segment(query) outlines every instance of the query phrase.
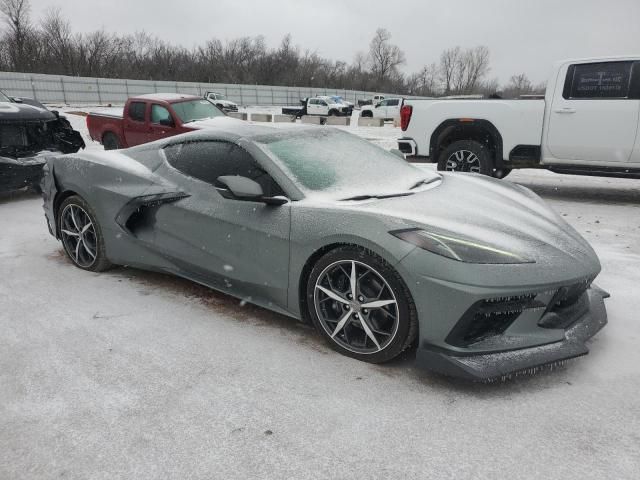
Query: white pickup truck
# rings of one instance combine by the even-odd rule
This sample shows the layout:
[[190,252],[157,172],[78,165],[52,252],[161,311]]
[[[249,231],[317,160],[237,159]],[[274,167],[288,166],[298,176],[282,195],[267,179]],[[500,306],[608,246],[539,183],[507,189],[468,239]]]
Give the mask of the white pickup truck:
[[361,116],[365,117],[382,118],[386,120],[400,119],[400,109],[402,102],[402,98],[387,98],[374,105],[366,105],[361,107]]
[[640,113],[640,55],[634,56],[597,58],[563,61],[556,64],[548,83],[544,100],[529,99],[517,100],[488,99],[484,100],[405,100],[401,109],[401,128],[404,136],[398,140],[399,150],[410,158],[415,157],[438,164],[438,170],[475,172],[502,178],[515,168],[544,168],[555,172],[572,174],[640,178],[640,136],[638,132]]

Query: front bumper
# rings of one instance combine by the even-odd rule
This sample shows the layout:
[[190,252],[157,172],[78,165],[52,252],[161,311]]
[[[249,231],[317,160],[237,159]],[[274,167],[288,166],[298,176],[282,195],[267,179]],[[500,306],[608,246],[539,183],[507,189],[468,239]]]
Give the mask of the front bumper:
[[555,342],[526,348],[508,349],[486,353],[465,353],[427,344],[420,345],[416,357],[416,365],[446,375],[474,381],[490,381],[507,377],[513,374],[531,371],[544,366],[587,354],[588,349],[585,343],[607,324],[607,316],[604,301],[609,295],[598,287],[592,286],[585,292],[587,308],[585,313],[564,329],[564,339]]

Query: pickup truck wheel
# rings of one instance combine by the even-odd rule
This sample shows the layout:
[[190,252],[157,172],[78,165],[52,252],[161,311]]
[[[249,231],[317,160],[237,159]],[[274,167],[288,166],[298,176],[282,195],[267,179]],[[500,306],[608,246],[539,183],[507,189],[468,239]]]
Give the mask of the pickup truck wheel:
[[361,114],[362,117],[366,117],[369,118],[373,117],[373,113],[370,111],[363,111]]
[[105,150],[113,150],[120,149],[119,139],[114,133],[108,132],[103,136],[102,143]]
[[467,172],[478,173],[490,176],[494,175],[493,161],[489,152],[485,146],[478,142],[470,140],[455,141],[442,151],[438,160],[438,170],[444,171]]

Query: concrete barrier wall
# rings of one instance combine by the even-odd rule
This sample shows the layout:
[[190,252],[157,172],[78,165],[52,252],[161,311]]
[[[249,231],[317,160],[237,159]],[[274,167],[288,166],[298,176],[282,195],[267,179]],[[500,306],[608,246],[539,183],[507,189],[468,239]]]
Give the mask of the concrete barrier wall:
[[301,117],[301,122],[305,124],[323,125],[326,121],[326,118],[321,116],[320,116],[305,115]]
[[335,117],[331,116],[327,118],[326,123],[328,125],[350,126],[351,117]]
[[287,115],[275,114],[273,117],[274,122],[279,123],[288,123],[295,122],[295,118],[297,118],[293,115]]
[[239,119],[242,120],[247,120],[248,118],[248,116],[246,112],[229,112],[227,115],[233,118]]
[[272,122],[273,120],[273,115],[271,114],[256,113],[252,113],[250,117],[251,121],[258,122]]
[[359,117],[358,120],[358,126],[375,127],[382,127],[384,124],[384,119],[380,118],[363,117]]

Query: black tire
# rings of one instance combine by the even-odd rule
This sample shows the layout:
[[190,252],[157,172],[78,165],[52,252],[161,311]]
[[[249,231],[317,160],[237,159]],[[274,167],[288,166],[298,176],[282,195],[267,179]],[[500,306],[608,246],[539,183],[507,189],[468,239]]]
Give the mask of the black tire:
[[[311,270],[306,287],[306,300],[307,312],[315,327],[333,349],[347,356],[370,363],[381,363],[390,361],[412,345],[417,337],[418,327],[418,317],[415,304],[406,285],[398,273],[383,259],[369,250],[354,246],[344,246],[330,251],[318,260]],[[343,345],[346,341],[342,337],[343,333],[345,337],[348,324],[353,331],[360,330],[363,339],[365,335],[360,319],[351,317],[335,340],[330,333],[326,321],[321,320],[319,313],[325,307],[321,307],[326,300],[320,300],[316,305],[316,283],[326,272],[345,261],[349,263],[353,261],[362,269],[369,269],[374,272],[369,274],[376,279],[382,278],[391,292],[396,304],[393,311],[397,314],[397,321],[391,329],[394,333],[389,339],[380,341],[379,350],[367,353],[351,350]],[[342,315],[349,307],[329,299],[332,303],[328,310],[343,308],[338,315]],[[362,315],[368,313],[367,322],[378,322],[374,318],[373,309],[369,312],[358,307],[357,311]],[[371,296],[363,300],[363,305],[376,297]],[[357,295],[363,294],[365,289],[359,290],[361,283],[357,287]],[[375,323],[367,324],[370,328]],[[379,335],[378,339],[385,339]],[[381,329],[380,324],[376,328]],[[355,307],[352,312],[356,312]]]
[[370,111],[366,110],[361,113],[361,117],[370,118],[374,117],[373,116],[373,113]]
[[[490,176],[494,176],[494,163],[491,152],[486,146],[478,142],[471,140],[461,140],[452,143],[441,152],[438,158],[438,170],[445,171],[473,172]],[[472,159],[473,163],[467,161],[468,157]],[[469,157],[472,153],[473,157]]]
[[[99,224],[97,221],[95,213],[89,204],[81,197],[77,195],[72,195],[64,200],[58,209],[57,214],[57,230],[60,236],[65,253],[72,263],[79,268],[89,271],[98,272],[105,271],[113,266],[106,256],[104,238]],[[74,212],[78,213],[79,209],[88,216],[93,226],[92,245],[93,243],[95,256],[90,264],[84,264],[75,259],[73,245],[73,237],[64,234],[63,229],[66,229],[65,222],[65,213],[68,207],[74,207]]]
[[121,147],[119,140],[116,134],[108,132],[104,134],[102,139],[102,143],[105,150],[113,150],[120,149]]
[[339,113],[335,110],[330,110],[328,113],[329,116],[337,116],[338,114]]

